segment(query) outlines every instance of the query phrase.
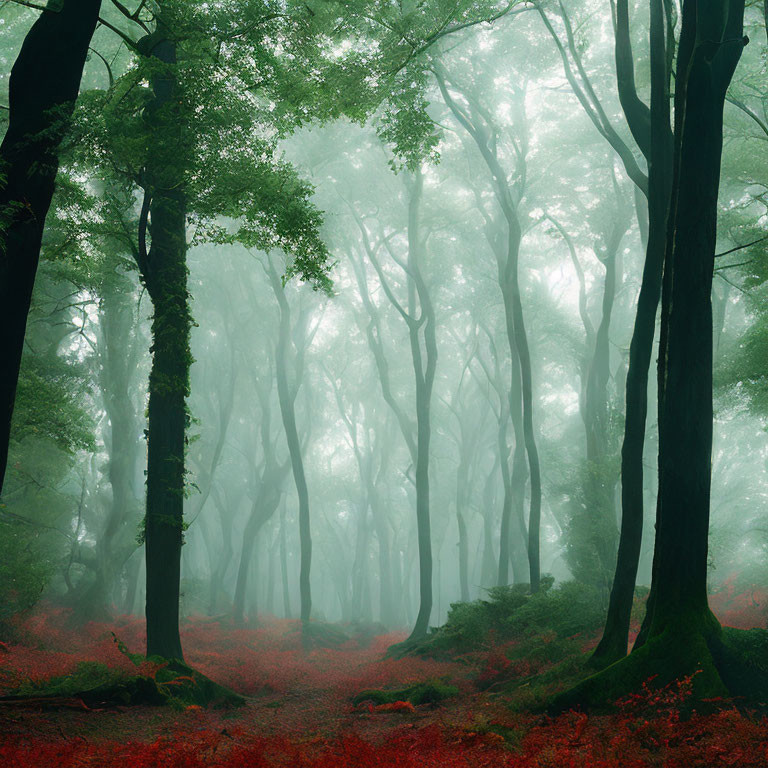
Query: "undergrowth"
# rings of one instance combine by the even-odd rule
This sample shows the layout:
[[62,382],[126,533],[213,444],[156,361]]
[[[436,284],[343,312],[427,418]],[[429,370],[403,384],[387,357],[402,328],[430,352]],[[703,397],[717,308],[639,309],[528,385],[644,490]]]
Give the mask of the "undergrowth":
[[[683,768],[768,766],[768,720],[718,701],[707,713],[685,709],[693,681],[689,677],[659,690],[652,679],[608,713],[593,715],[570,712],[552,718],[540,714],[546,699],[584,674],[583,663],[596,637],[597,610],[589,594],[564,584],[532,599],[516,588],[490,593],[487,600],[453,609],[448,626],[430,637],[442,644],[439,653],[426,657],[385,658],[386,649],[403,636],[384,635],[359,641],[352,636],[333,647],[302,651],[297,621],[266,620],[256,629],[237,629],[227,623],[199,618],[183,622],[182,635],[189,663],[248,697],[247,707],[229,712],[209,711],[193,704],[175,709],[152,707],[62,710],[0,706],[0,766],[27,768],[129,768],[375,768],[379,766],[410,768]],[[177,673],[129,654],[143,647],[143,623],[131,616],[73,631],[54,608],[19,623],[23,644],[6,643],[0,651],[0,682],[8,692],[33,694],[48,689],[66,697],[90,685],[138,674],[158,678]],[[485,632],[469,643],[466,633],[470,612],[483,617]],[[546,627],[544,606],[552,610]],[[460,639],[452,648],[445,638]]]

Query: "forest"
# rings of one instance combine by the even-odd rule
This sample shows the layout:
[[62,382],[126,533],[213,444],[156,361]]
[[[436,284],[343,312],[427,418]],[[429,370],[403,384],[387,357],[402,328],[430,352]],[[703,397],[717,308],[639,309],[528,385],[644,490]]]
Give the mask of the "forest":
[[768,0],[0,0],[0,767],[19,768],[376,768],[604,768],[768,766]]

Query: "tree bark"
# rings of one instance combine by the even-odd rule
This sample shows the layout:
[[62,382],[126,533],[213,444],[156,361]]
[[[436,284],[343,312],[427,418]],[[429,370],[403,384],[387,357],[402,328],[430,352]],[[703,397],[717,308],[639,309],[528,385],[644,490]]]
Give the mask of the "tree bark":
[[[370,300],[363,270],[359,265],[355,271],[363,302],[371,320],[367,332],[368,343],[374,355],[384,398],[396,417],[415,469],[416,508],[420,607],[408,642],[419,639],[427,634],[433,601],[432,584],[432,556],[430,510],[429,463],[431,432],[430,412],[432,391],[437,361],[436,319],[428,287],[421,272],[421,262],[424,240],[420,231],[419,215],[423,184],[421,173],[416,171],[410,179],[408,197],[408,247],[407,266],[402,266],[407,275],[408,291],[408,309],[403,308],[397,300],[376,257],[376,249],[372,248],[364,224],[353,210],[367,254],[376,271],[384,291],[407,325],[415,379],[416,401],[416,416],[415,439],[413,425],[392,395],[389,380],[388,366],[379,334],[380,325],[377,311]],[[421,314],[418,319],[415,314],[417,301]],[[389,241],[385,239],[384,243],[391,252]]]
[[[648,641],[672,628],[687,633],[710,633],[718,626],[707,605],[706,582],[711,477],[713,336],[711,294],[717,231],[717,209],[723,137],[723,109],[726,92],[746,41],[743,35],[744,0],[685,0],[677,77],[675,171],[662,308],[662,347],[660,351],[659,495],[652,589],[646,621]],[[702,344],[692,344],[690,339],[700,339]]]
[[[724,641],[724,632],[709,609],[706,588],[712,445],[712,322],[711,293],[717,232],[717,207],[723,136],[723,107],[728,86],[747,40],[743,36],[744,0],[684,0],[676,82],[674,167],[662,300],[662,329],[659,365],[660,437],[659,462],[659,492],[652,585],[642,635],[631,655],[590,678],[557,700],[555,709],[569,708],[575,704],[611,702],[655,673],[661,685],[692,674],[695,699],[742,693],[752,686],[752,677],[766,675]],[[744,666],[739,674],[732,673],[735,665]]]
[[670,76],[663,0],[652,0],[650,40],[651,50],[651,147],[649,159],[648,206],[649,214],[648,241],[634,328],[630,348],[626,387],[625,429],[621,457],[621,485],[622,516],[616,567],[603,636],[589,663],[599,668],[606,666],[626,655],[632,606],[642,541],[643,519],[643,457],[648,404],[648,378],[654,340],[657,311],[660,297],[669,205],[671,192],[673,140],[670,126],[669,87]]
[[152,78],[153,102],[148,108],[147,119],[153,127],[154,146],[147,161],[146,174],[148,186],[151,247],[146,257],[140,256],[140,269],[154,307],[152,324],[153,358],[149,382],[147,496],[145,531],[147,574],[146,614],[147,618],[147,655],[175,659],[183,659],[179,631],[180,558],[183,539],[183,507],[185,483],[185,435],[188,418],[186,408],[191,360],[189,337],[192,321],[188,303],[186,252],[186,202],[184,190],[184,156],[182,130],[183,122],[178,113],[179,96],[175,74],[176,44],[157,32],[147,41],[148,55],[157,59],[161,66]]
[[0,493],[3,485],[7,462],[13,409],[21,361],[26,325],[39,259],[45,220],[52,200],[59,163],[58,151],[77,98],[88,49],[99,15],[101,0],[64,0],[59,10],[44,10],[28,32],[11,72],[9,83],[9,124],[0,148],[0,361]]

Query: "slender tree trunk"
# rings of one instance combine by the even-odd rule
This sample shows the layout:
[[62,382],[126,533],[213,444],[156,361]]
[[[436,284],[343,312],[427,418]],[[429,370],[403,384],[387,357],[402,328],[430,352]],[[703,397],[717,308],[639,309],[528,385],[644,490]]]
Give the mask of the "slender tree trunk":
[[295,406],[295,386],[292,392],[288,380],[287,361],[290,345],[290,331],[291,327],[290,310],[281,280],[270,260],[268,272],[271,285],[278,302],[280,314],[280,323],[276,354],[276,377],[279,403],[290,456],[292,470],[299,501],[300,565],[299,587],[300,597],[300,617],[306,639],[308,631],[312,604],[310,578],[312,551],[309,498],[304,468],[301,446],[296,425]]
[[270,616],[275,616],[275,611],[274,599],[275,595],[275,581],[276,569],[277,551],[279,544],[279,536],[276,535],[268,551],[268,570],[266,582],[266,590],[265,613]]
[[497,482],[497,467],[499,467],[499,457],[495,455],[493,467],[487,476],[483,487],[482,500],[483,533],[482,540],[481,571],[480,584],[484,587],[492,585],[495,581],[498,571],[495,560],[493,541],[493,533],[495,522],[493,513],[496,498],[494,490]]
[[105,440],[108,457],[107,472],[111,489],[112,498],[103,529],[97,535],[95,544],[96,572],[93,586],[80,601],[78,614],[84,619],[107,614],[112,606],[113,588],[116,580],[136,548],[135,534],[128,536],[125,528],[134,522],[139,506],[138,490],[135,485],[141,450],[132,386],[135,382],[137,356],[136,351],[133,283],[124,277],[109,278],[102,287],[103,294],[99,309],[99,336],[98,340],[99,384],[104,409],[109,419],[109,425]]
[[290,601],[290,592],[288,576],[288,556],[286,536],[285,507],[283,506],[280,513],[280,529],[279,533],[280,539],[280,556],[283,614],[286,619],[292,618],[292,613]]
[[381,623],[388,627],[394,626],[397,620],[394,605],[394,599],[391,544],[386,522],[383,518],[384,513],[377,498],[372,502],[373,523],[378,544],[379,564],[379,616]]
[[97,340],[98,380],[101,401],[108,420],[104,441],[107,454],[106,471],[111,490],[111,501],[105,510],[102,523],[96,534],[91,557],[88,562],[93,571],[92,578],[83,579],[78,585],[75,596],[75,616],[80,622],[109,619],[114,602],[114,589],[127,561],[136,549],[135,534],[129,530],[135,526],[140,504],[136,480],[141,450],[133,389],[136,374],[137,350],[135,336],[134,293],[132,281],[118,272],[117,262],[111,261],[106,268],[107,278],[102,282]]
[[253,503],[252,509],[242,536],[242,543],[233,602],[233,618],[236,626],[245,626],[245,601],[248,577],[255,543],[260,530],[276,509],[279,503],[280,496],[279,491],[275,493],[271,490],[266,490]]
[[368,523],[368,499],[364,498],[358,512],[356,532],[355,555],[351,571],[351,585],[352,589],[351,600],[352,620],[361,620],[366,610],[370,610],[370,598],[367,587],[368,569],[368,555],[370,539],[370,531]]
[[692,692],[697,699],[739,694],[746,690],[764,689],[766,674],[751,660],[723,643],[723,630],[709,609],[706,588],[711,472],[712,422],[712,326],[711,293],[717,233],[717,207],[723,135],[723,107],[728,86],[746,41],[743,35],[744,0],[684,0],[675,97],[675,144],[668,244],[665,254],[659,382],[660,419],[659,490],[652,584],[642,636],[631,655],[590,678],[559,699],[555,708],[570,708],[576,703],[613,701],[625,690],[637,687],[653,673],[663,685],[687,675],[695,675]]
[[456,513],[458,537],[460,598],[462,602],[470,601],[469,586],[469,546],[467,526],[464,516],[464,512],[467,506],[469,491],[468,484],[469,462],[471,457],[467,455],[467,448],[462,444],[460,448],[461,454],[456,483]]
[[126,591],[123,606],[123,612],[132,616],[136,605],[136,601],[141,574],[141,564],[142,560],[139,553],[136,553],[126,562],[124,570],[124,576],[126,583]]
[[215,497],[217,508],[222,540],[222,549],[214,555],[211,564],[211,572],[208,608],[208,616],[215,616],[218,610],[221,595],[224,590],[223,586],[234,555],[232,541],[233,513],[221,500],[220,494],[216,493]]
[[[436,320],[428,290],[420,271],[421,252],[424,246],[420,230],[419,214],[423,187],[423,176],[419,173],[414,175],[409,201],[408,234],[409,290],[410,297],[411,319],[409,323],[409,336],[416,380],[417,447],[415,476],[416,480],[416,500],[417,534],[419,558],[419,586],[420,604],[415,624],[409,639],[416,639],[426,636],[433,603],[429,467],[431,432],[431,398],[437,360],[437,350],[435,330]],[[413,307],[417,293],[424,322],[424,350],[426,358],[426,366],[423,361],[419,326],[413,318]]]
[[508,217],[509,233],[509,250],[505,270],[506,284],[503,290],[505,297],[505,305],[511,304],[511,316],[513,327],[509,327],[509,316],[507,324],[511,355],[516,350],[520,365],[520,369],[523,413],[523,440],[528,460],[531,493],[528,528],[528,552],[531,592],[535,593],[539,590],[540,570],[540,553],[541,475],[533,421],[532,368],[519,285],[518,264],[520,241],[520,231],[515,214],[514,220]]
[[[525,494],[526,468],[530,473],[531,495],[527,536],[527,549],[531,592],[538,591],[540,573],[539,552],[541,493],[540,469],[532,419],[532,372],[526,332],[523,322],[523,311],[518,279],[518,260],[521,234],[516,214],[509,202],[503,206],[508,227],[506,255],[497,254],[498,275],[505,309],[505,323],[512,367],[510,391],[510,414],[515,440],[511,474],[509,478],[510,516],[514,518],[515,526],[510,520],[511,535],[518,536],[525,528],[523,508]],[[500,552],[500,584],[502,575],[501,556]]]
[[[475,142],[489,170],[496,199],[502,211],[506,225],[506,245],[502,249],[493,236],[488,237],[496,257],[499,283],[504,301],[507,336],[513,368],[511,392],[519,385],[522,405],[522,441],[516,426],[516,397],[510,396],[511,417],[516,431],[516,452],[519,446],[524,445],[528,464],[530,483],[530,503],[527,535],[530,587],[533,594],[539,590],[540,569],[541,472],[533,416],[533,391],[531,358],[525,323],[519,280],[519,254],[522,238],[522,231],[518,215],[518,202],[523,190],[516,188],[517,202],[498,157],[496,143],[490,140],[493,127],[483,123],[471,110],[469,116],[458,107],[449,92],[443,75],[437,72],[437,80],[443,97],[459,123],[465,128]],[[524,152],[518,152],[518,176],[524,179],[525,159]],[[473,94],[464,94],[473,106]]]
[[598,667],[606,666],[626,655],[632,606],[642,541],[643,519],[643,459],[648,403],[648,378],[653,346],[657,311],[661,292],[662,270],[667,233],[667,223],[672,181],[672,136],[670,126],[668,54],[665,42],[666,37],[663,4],[662,0],[651,0],[651,144],[648,193],[649,225],[647,248],[633,334],[631,341],[626,386],[625,430],[621,456],[621,485],[622,516],[616,567],[603,636],[592,657],[591,664]]
[[52,200],[59,163],[58,150],[77,98],[88,48],[97,23],[101,0],[64,0],[57,10],[44,10],[28,32],[11,72],[9,84],[9,124],[0,148],[0,362],[0,493],[3,485],[7,461],[13,408],[21,361],[26,325],[39,258],[45,220]]

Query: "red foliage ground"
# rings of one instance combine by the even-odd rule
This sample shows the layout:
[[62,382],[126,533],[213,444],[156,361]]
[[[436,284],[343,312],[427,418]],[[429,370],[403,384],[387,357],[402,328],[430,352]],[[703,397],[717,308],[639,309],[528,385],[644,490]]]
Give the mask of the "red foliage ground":
[[755,627],[765,628],[768,623],[768,591],[764,586],[752,585],[746,590],[741,586],[737,584],[737,575],[732,575],[724,581],[722,585],[710,598],[710,606],[723,625],[741,629],[749,629]]
[[[415,658],[384,660],[383,651],[401,636],[376,637],[367,647],[351,642],[344,648],[303,653],[294,622],[275,620],[259,629],[235,630],[204,619],[185,621],[183,639],[189,664],[250,698],[246,708],[228,712],[147,707],[103,710],[0,707],[0,767],[6,768],[92,768],[98,766],[142,768],[375,768],[382,765],[403,768],[620,768],[697,768],[707,766],[768,766],[768,721],[729,708],[681,721],[678,710],[691,681],[660,692],[650,687],[619,703],[612,715],[590,716],[573,712],[554,718],[514,711],[487,686],[497,678],[531,673],[524,661],[509,662],[502,647],[492,647],[454,663]],[[19,627],[25,644],[6,643],[0,654],[0,684],[8,691],[28,679],[38,680],[72,672],[80,661],[98,661],[117,669],[131,669],[131,663],[117,648],[112,631],[133,650],[141,650],[144,630],[140,620],[125,616],[108,625],[94,623],[76,632],[66,629],[65,612],[48,608]],[[438,706],[351,704],[352,695],[366,688],[402,685],[448,677],[461,693]]]

